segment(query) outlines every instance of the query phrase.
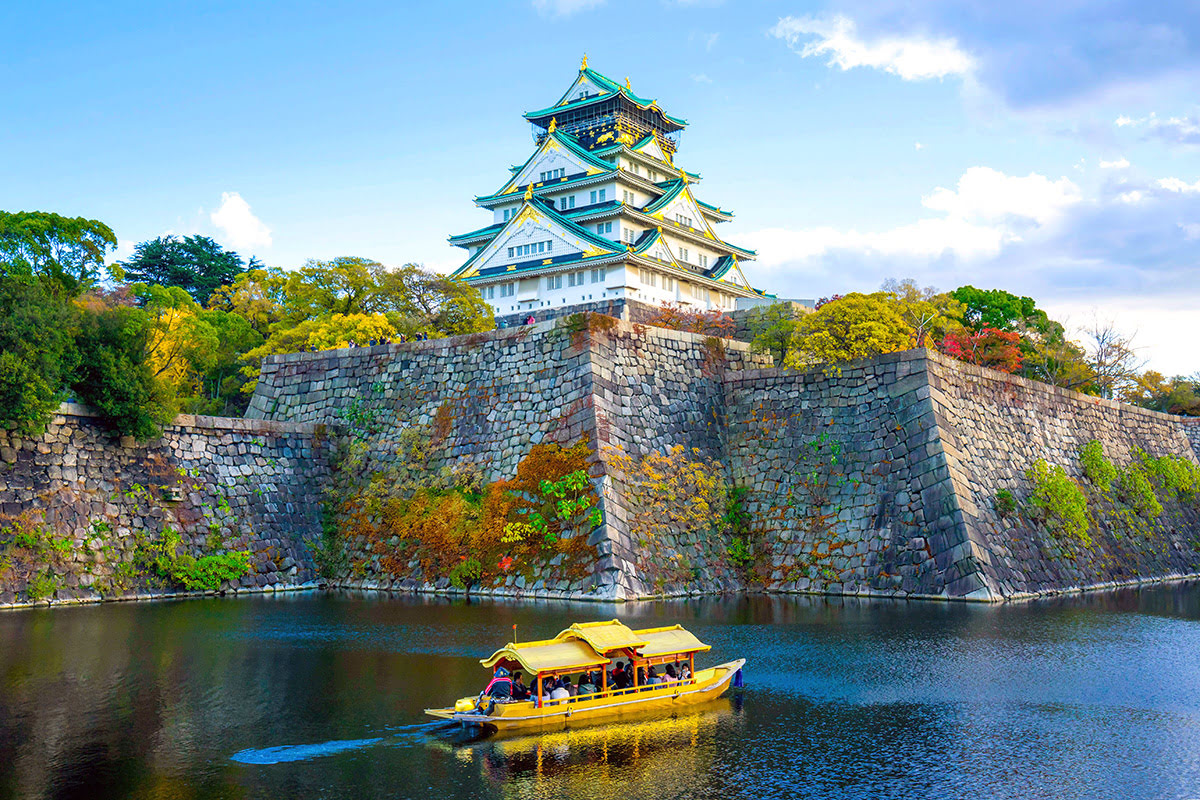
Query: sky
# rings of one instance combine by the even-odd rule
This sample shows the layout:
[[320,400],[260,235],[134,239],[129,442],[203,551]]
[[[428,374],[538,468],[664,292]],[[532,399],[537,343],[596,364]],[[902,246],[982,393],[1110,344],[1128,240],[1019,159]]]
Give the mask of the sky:
[[689,121],[675,163],[703,176],[696,196],[737,214],[718,233],[761,254],[744,268],[753,284],[780,297],[809,298],[877,289],[884,280],[909,278],[946,291],[965,284],[1028,295],[1073,330],[1108,321],[1132,337],[1148,367],[1169,375],[1200,373],[1200,5],[1194,2],[971,0],[847,0],[836,2],[681,0],[519,0],[485,3],[131,3],[0,3],[0,153],[0,207],[97,218],[115,229],[123,257],[138,243],[167,233],[209,235],[243,255],[282,268],[347,254],[450,271],[464,260],[445,238],[491,222],[471,198],[495,191],[532,152],[531,130],[520,114],[555,102],[574,79],[581,60]]

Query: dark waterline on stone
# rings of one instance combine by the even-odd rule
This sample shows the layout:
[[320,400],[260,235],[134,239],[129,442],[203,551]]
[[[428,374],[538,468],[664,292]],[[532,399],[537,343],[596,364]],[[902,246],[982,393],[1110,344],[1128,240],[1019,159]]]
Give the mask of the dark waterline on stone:
[[[1180,585],[1007,606],[767,597],[691,600],[626,606],[543,602],[510,605],[350,594],[211,599],[0,613],[0,797],[520,797],[722,798],[805,797],[1188,798],[1200,793],[1200,587]],[[572,621],[616,616],[639,628],[681,622],[714,647],[703,663],[748,657],[746,690],[686,714],[534,736],[481,737],[422,716],[421,710],[478,691],[485,673],[476,660],[509,639],[516,623],[520,640],[549,637]]]

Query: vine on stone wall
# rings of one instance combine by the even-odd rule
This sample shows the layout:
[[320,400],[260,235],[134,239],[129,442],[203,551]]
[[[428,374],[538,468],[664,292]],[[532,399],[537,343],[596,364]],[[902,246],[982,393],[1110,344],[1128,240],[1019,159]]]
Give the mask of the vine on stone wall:
[[484,483],[478,471],[468,462],[438,469],[433,466],[439,416],[426,425],[411,425],[401,434],[395,457],[385,470],[368,463],[366,443],[352,441],[337,468],[330,497],[339,533],[364,544],[356,547],[327,533],[322,542],[309,544],[327,577],[341,577],[341,552],[354,552],[347,569],[353,577],[383,574],[394,579],[416,577],[431,581],[445,577],[458,588],[497,583],[509,574],[531,576],[536,569],[552,564],[564,578],[578,579],[586,575],[595,551],[587,542],[589,532],[602,523],[598,497],[589,474],[590,449],[585,441],[566,448],[554,443],[535,444],[520,463],[513,479]]

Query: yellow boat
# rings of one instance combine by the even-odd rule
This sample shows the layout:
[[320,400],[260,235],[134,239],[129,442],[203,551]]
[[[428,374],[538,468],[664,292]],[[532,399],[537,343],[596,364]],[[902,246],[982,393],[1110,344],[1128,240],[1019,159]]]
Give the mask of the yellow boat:
[[[480,663],[485,667],[524,671],[535,678],[531,683],[532,698],[527,700],[489,702],[488,698],[470,697],[460,699],[453,707],[425,709],[426,715],[502,731],[507,730],[572,726],[632,713],[667,711],[716,699],[729,687],[745,662],[745,658],[695,671],[695,655],[712,649],[680,625],[634,631],[617,620],[601,622],[576,623],[551,640],[508,644]],[[602,679],[594,693],[549,700],[544,688],[550,680],[598,670]],[[608,667],[614,659],[624,659],[632,666],[633,685],[619,689],[609,685]],[[677,674],[687,667],[687,676],[647,685],[638,685],[651,668],[678,665]]]

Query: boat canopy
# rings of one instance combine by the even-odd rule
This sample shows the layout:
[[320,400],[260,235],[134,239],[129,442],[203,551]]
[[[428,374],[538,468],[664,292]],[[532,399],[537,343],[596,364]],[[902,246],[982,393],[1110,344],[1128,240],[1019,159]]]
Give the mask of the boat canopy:
[[639,635],[615,619],[608,621],[577,623],[557,635],[556,640],[566,640],[575,639],[585,641],[598,653],[604,654],[620,649],[639,648],[646,643]]
[[521,643],[510,643],[480,663],[487,668],[499,664],[509,668],[518,664],[532,674],[581,670],[609,663],[611,652],[618,650],[633,650],[639,658],[649,658],[675,654],[688,654],[711,650],[710,646],[703,643],[680,625],[635,631],[616,620],[601,622],[577,623],[560,633],[555,639]]
[[645,644],[639,650],[639,655],[646,658],[679,653],[691,653],[708,651],[712,647],[699,641],[697,637],[679,625],[642,630],[636,632],[638,636],[644,640]]
[[509,643],[488,658],[480,661],[486,667],[492,667],[503,661],[518,663],[532,674],[544,672],[568,670],[573,668],[584,669],[608,663],[607,658],[597,653],[585,642],[574,640],[561,641],[557,640],[545,640],[526,643]]

